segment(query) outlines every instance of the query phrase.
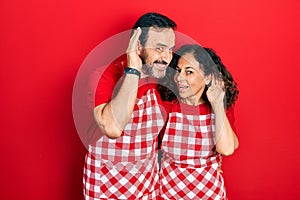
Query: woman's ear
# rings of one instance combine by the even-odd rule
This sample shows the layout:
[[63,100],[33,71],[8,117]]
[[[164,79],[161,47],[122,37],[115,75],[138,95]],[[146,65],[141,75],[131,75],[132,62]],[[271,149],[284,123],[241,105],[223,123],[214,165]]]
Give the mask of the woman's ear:
[[212,80],[212,74],[210,74],[204,77],[205,83],[207,86],[210,85],[210,84]]

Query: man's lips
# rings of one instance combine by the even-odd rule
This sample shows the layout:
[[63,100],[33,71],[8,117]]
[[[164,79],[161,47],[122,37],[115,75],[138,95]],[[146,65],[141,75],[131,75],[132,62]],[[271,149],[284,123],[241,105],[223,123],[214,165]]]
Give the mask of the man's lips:
[[158,64],[167,65],[168,63],[164,61],[156,61],[153,63]]
[[161,63],[154,63],[158,68],[165,69],[167,66],[167,64]]

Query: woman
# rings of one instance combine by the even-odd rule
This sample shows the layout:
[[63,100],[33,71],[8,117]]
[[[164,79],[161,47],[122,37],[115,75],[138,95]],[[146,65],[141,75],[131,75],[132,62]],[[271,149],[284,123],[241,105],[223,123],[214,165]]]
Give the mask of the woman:
[[[169,82],[168,86],[175,95],[169,92],[163,92],[165,100],[173,100],[172,103],[165,102],[170,108],[169,118],[162,138],[161,147],[164,154],[162,161],[160,178],[161,182],[160,191],[162,199],[227,199],[223,180],[222,176],[218,170],[221,159],[221,155],[231,155],[238,146],[238,140],[235,133],[233,109],[234,103],[237,100],[238,90],[234,81],[231,75],[222,63],[219,57],[210,49],[204,49],[198,45],[185,45],[177,51],[171,64],[171,67],[176,70],[173,81]],[[173,99],[178,95],[178,99]],[[175,83],[176,87],[172,87]],[[215,63],[211,60],[214,59]]]

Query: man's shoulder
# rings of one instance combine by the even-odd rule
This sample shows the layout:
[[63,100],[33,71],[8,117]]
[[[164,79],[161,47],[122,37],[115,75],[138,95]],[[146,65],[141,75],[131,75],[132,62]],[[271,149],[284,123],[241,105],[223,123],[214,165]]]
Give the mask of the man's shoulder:
[[115,82],[119,80],[119,79],[123,74],[125,67],[126,69],[127,63],[127,59],[126,54],[123,54],[115,59],[111,62],[110,63],[105,69],[102,76],[106,78],[104,79],[113,79],[114,81]]
[[125,68],[127,65],[127,56],[128,55],[124,54],[120,56],[114,60],[112,64],[115,65],[119,66],[120,67]]

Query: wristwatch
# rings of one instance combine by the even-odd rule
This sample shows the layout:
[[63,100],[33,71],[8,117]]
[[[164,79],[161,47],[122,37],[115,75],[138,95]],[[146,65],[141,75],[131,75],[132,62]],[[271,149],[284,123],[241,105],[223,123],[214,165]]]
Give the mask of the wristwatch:
[[137,69],[126,67],[128,68],[125,68],[124,72],[125,76],[127,74],[134,74],[138,76],[140,80],[141,75],[140,71],[137,70]]

